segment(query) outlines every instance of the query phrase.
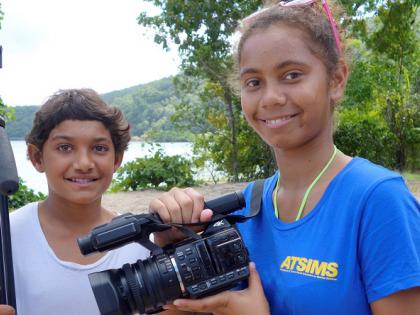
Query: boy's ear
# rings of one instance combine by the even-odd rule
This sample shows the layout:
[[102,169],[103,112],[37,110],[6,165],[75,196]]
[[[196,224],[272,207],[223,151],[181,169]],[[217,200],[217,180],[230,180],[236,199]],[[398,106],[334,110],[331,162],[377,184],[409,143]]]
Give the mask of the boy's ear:
[[330,82],[330,92],[331,100],[333,104],[337,104],[342,98],[344,94],[346,85],[347,84],[348,74],[348,69],[347,64],[343,61],[345,60],[340,59],[339,61],[336,69],[332,75]]
[[32,163],[36,170],[41,173],[45,171],[45,169],[42,157],[42,151],[39,150],[39,148],[32,144],[28,144],[27,150],[27,154],[29,159]]
[[115,153],[114,170],[115,173],[117,169],[121,166],[123,159],[124,153]]

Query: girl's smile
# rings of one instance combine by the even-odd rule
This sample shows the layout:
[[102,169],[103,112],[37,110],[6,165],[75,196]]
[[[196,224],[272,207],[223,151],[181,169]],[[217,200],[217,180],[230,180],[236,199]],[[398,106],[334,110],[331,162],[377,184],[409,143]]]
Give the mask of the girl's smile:
[[332,131],[332,105],[335,99],[332,93],[333,88],[330,83],[330,77],[322,60],[314,52],[314,45],[301,30],[282,25],[272,25],[266,29],[257,31],[250,36],[243,45],[240,62],[241,102],[243,111],[247,120],[257,133],[269,144],[278,148],[288,148],[298,146],[314,139],[330,139]]

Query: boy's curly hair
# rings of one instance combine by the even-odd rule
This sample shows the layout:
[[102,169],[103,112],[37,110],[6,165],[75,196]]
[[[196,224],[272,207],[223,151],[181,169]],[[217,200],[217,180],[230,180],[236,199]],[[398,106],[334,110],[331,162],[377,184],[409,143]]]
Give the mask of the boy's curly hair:
[[100,121],[110,132],[111,136],[116,153],[122,153],[127,149],[130,138],[130,126],[119,108],[107,105],[95,91],[91,89],[69,89],[65,90],[60,90],[49,98],[39,109],[36,113],[31,130],[25,139],[27,144],[33,144],[41,151],[51,132],[57,125],[66,120],[93,121]]

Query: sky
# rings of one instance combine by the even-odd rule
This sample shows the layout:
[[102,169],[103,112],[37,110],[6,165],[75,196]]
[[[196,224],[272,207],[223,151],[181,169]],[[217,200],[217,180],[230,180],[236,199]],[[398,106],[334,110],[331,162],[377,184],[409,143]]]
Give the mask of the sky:
[[153,32],[138,25],[136,18],[143,10],[154,14],[158,12],[151,4],[136,0],[0,0],[1,6],[4,16],[0,33],[0,43],[3,47],[3,67],[0,71],[0,96],[6,105],[40,105],[51,95],[59,89],[74,88],[92,88],[101,94],[145,83],[176,74],[180,63],[176,49],[167,52],[153,41]]

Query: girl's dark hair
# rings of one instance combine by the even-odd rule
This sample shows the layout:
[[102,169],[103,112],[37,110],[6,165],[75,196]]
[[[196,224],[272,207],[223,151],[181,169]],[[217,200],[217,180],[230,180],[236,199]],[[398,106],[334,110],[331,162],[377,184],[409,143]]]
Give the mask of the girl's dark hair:
[[[265,30],[273,25],[279,24],[283,24],[300,29],[306,34],[310,40],[308,43],[309,47],[324,63],[329,74],[336,68],[343,53],[337,49],[332,28],[322,8],[321,2],[302,7],[285,7],[278,4],[278,1],[269,1],[261,12],[257,12],[247,18],[244,19],[239,28],[240,38],[235,48],[234,55],[236,67],[239,69],[242,51],[244,44],[249,37],[257,31]],[[338,12],[338,7],[334,5],[331,9]],[[339,28],[337,32],[342,33]]]
[[130,126],[120,110],[116,107],[108,106],[94,90],[90,89],[70,89],[59,91],[50,97],[39,109],[36,113],[31,131],[25,138],[27,144],[33,144],[41,151],[51,132],[57,125],[66,120],[93,121],[100,121],[110,132],[111,136],[116,153],[122,153],[127,149],[130,138]]

